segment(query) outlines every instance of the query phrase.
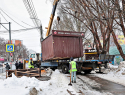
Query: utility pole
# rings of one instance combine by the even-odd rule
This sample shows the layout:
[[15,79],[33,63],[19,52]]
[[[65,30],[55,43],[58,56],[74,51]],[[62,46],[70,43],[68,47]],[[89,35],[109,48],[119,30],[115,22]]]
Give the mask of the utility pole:
[[10,45],[11,43],[11,23],[9,21],[9,35]]
[[[11,23],[10,22],[8,23],[0,23],[7,31],[9,31],[9,38],[9,40],[11,45]],[[9,30],[6,28],[3,24],[9,24]],[[11,60],[11,55],[10,57],[10,62]],[[10,53],[11,53],[11,52],[10,51]]]

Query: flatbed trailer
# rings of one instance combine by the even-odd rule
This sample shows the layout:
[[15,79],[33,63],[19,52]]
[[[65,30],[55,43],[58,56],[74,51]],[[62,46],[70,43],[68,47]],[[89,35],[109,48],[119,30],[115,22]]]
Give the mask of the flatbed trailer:
[[[91,71],[97,68],[99,68],[99,72],[101,72],[101,67],[107,68],[107,64],[111,62],[112,60],[113,62],[114,55],[111,55],[101,54],[100,53],[99,58],[98,60],[86,60],[76,61],[77,65],[77,72],[81,72],[82,71],[86,73],[90,73]],[[69,60],[62,60],[59,62],[41,62],[41,66],[46,68],[49,67],[53,69],[58,69],[56,68],[62,69],[63,74],[64,73],[68,73],[69,69]]]

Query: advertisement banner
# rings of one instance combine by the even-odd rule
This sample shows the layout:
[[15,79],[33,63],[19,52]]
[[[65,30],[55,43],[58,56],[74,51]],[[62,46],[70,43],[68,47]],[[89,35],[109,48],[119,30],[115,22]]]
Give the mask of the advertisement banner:
[[0,61],[4,61],[4,58],[0,58]]

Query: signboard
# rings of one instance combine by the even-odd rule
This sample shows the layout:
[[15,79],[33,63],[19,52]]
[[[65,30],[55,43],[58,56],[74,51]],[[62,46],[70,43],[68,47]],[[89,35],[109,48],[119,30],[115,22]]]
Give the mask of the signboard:
[[6,52],[14,52],[14,44],[6,44]]
[[0,61],[4,61],[4,58],[0,58]]

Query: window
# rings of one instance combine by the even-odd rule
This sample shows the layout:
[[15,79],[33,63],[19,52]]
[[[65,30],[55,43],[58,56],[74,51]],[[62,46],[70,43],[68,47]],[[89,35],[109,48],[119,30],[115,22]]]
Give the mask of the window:
[[40,59],[41,58],[41,54],[39,54]]
[[31,54],[30,58],[35,58],[35,54]]

